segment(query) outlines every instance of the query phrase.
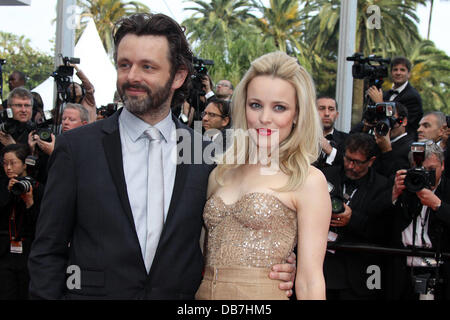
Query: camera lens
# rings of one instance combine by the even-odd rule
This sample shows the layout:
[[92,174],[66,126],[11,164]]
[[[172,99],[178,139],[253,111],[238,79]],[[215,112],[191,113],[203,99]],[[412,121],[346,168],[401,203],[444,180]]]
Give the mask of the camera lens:
[[11,188],[11,192],[15,195],[21,195],[21,194],[29,192],[31,187],[31,182],[27,180],[23,180],[16,182]]
[[331,197],[331,201],[332,211],[333,214],[338,214],[344,212],[345,210],[342,199],[341,199],[337,197]]
[[41,131],[40,133],[39,131],[39,136],[41,140],[45,140],[46,141],[50,140],[51,142],[51,133],[48,131]]

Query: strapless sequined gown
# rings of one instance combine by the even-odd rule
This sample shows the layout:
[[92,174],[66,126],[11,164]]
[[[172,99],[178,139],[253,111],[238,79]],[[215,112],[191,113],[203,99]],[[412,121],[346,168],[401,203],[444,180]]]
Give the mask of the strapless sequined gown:
[[292,251],[297,241],[297,213],[286,207],[276,196],[266,193],[253,192],[244,195],[235,203],[228,205],[219,197],[214,195],[210,197],[206,203],[203,215],[207,231],[206,239],[207,243],[205,272],[203,280],[195,299],[232,300],[242,299],[246,300],[287,299],[284,291],[278,289],[279,281],[268,278],[271,267],[275,264],[284,263]]

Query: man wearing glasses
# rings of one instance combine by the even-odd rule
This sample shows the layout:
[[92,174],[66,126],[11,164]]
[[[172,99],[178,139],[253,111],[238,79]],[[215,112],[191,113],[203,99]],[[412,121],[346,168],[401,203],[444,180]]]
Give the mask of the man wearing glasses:
[[[345,141],[344,161],[342,166],[333,166],[322,169],[327,180],[332,197],[341,197],[343,205],[343,210],[334,210],[330,224],[329,241],[339,243],[376,244],[383,244],[384,237],[384,222],[383,213],[392,207],[391,195],[392,187],[387,178],[377,173],[372,167],[375,157],[377,145],[373,136],[363,133],[356,133],[347,137]],[[380,298],[381,292],[381,283],[370,283],[374,286],[367,286],[368,280],[371,275],[369,266],[381,266],[381,257],[373,254],[347,252],[339,249],[333,252],[327,252],[324,264],[324,273],[327,285],[327,298],[335,300],[370,300]]]
[[220,80],[216,85],[216,93],[215,91],[216,96],[220,99],[226,100],[230,100],[232,96],[234,88],[232,84],[229,80]]
[[5,124],[12,121],[6,121],[5,117],[9,117],[8,115],[4,115],[4,124],[2,124],[2,130],[0,130],[0,148],[10,144],[21,143],[28,144],[28,133],[26,123],[31,120],[32,115],[33,97],[29,90],[23,87],[17,87],[10,92],[7,102],[10,115],[12,114],[12,119],[18,121],[15,126],[16,130],[8,129],[9,125]]

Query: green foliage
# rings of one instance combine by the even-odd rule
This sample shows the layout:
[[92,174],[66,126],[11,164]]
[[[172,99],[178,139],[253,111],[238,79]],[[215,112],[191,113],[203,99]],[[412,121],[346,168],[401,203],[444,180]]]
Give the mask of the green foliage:
[[77,0],[77,5],[82,8],[81,15],[81,28],[76,30],[76,42],[83,32],[86,26],[88,17],[92,17],[95,23],[104,47],[107,53],[112,57],[113,51],[113,47],[112,30],[116,21],[125,16],[140,12],[150,12],[150,9],[145,5],[137,1],[109,0]]
[[9,92],[9,88],[7,82],[9,75],[15,70],[23,72],[27,77],[26,87],[32,89],[41,83],[49,77],[53,71],[54,66],[52,57],[44,53],[34,50],[30,45],[30,40],[25,38],[24,36],[18,36],[10,33],[0,32],[0,58],[6,59],[7,63],[2,66],[3,74],[3,98],[6,99]]

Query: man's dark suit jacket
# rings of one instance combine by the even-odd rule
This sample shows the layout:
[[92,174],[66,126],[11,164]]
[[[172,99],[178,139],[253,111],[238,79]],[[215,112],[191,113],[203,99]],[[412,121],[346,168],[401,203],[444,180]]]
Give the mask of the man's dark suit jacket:
[[[408,83],[404,90],[397,95],[393,101],[395,102],[399,102],[407,108],[408,112],[408,118],[407,131],[415,137],[421,119],[423,115],[422,99],[420,95],[416,89],[408,82]],[[383,100],[388,102],[391,94],[390,90],[383,93]]]
[[403,169],[409,169],[410,165],[408,155],[411,149],[411,144],[415,141],[413,137],[408,133],[407,135],[398,140],[391,144],[392,150],[388,152],[384,153],[380,153],[377,157],[373,165],[377,172],[387,177],[392,177],[398,170]]
[[[436,249],[439,244],[441,248],[441,252],[450,252],[450,180],[442,175],[441,181],[434,194],[443,201],[440,207],[436,212],[430,209],[428,233],[433,249]],[[390,246],[397,248],[404,248],[402,241],[402,232],[411,224],[414,215],[420,214],[422,207],[418,199],[415,195],[411,198],[404,192],[398,200],[396,205],[395,210],[391,211],[390,223],[392,232]],[[411,275],[407,267],[405,256],[395,256],[390,258],[387,281],[387,299],[400,299],[404,298],[405,290],[408,286],[407,281],[411,281]],[[444,259],[444,263],[441,268],[440,273],[444,280],[443,292],[441,293],[446,300],[450,299],[450,263]]]
[[[334,149],[335,147],[337,151],[336,156],[333,162],[332,166],[339,166],[343,164],[343,157],[345,149],[344,142],[348,135],[347,133],[334,129],[333,132],[331,139],[327,138]],[[322,154],[321,154],[318,159],[313,165],[320,169],[331,166],[326,161],[327,156]]]
[[[380,228],[384,223],[379,217],[383,215],[383,211],[386,210],[392,206],[391,200],[392,186],[389,186],[388,179],[376,173],[373,169],[369,169],[366,179],[358,188],[351,200],[349,205],[352,210],[352,215],[349,223],[346,227],[334,228],[338,235],[336,243],[379,244],[382,240],[384,236],[384,232]],[[377,290],[369,290],[366,284],[368,277],[367,268],[372,265],[380,265],[381,261],[377,255],[355,252],[349,252],[336,250],[335,254],[327,252],[324,263],[324,273],[327,289],[338,289],[351,288],[356,295],[368,297],[377,293]],[[344,171],[342,167],[328,167],[323,170],[325,176],[328,182],[332,184],[336,190],[336,194],[342,194],[345,175]]]
[[[206,198],[207,181],[212,166],[204,164],[178,164],[170,207],[150,272],[146,271],[128,197],[124,174],[118,119],[120,112],[116,112],[112,117],[72,130],[59,136],[50,160],[49,175],[37,225],[36,237],[32,247],[29,262],[30,280],[30,294],[32,298],[65,299],[193,299],[202,277],[203,259],[199,241],[202,224],[202,213]],[[81,289],[68,290],[66,284],[66,268],[72,264],[81,268]],[[194,132],[174,119],[177,128],[188,130],[194,143]],[[187,145],[193,157],[194,152],[192,143]],[[202,147],[202,136],[197,140]]]

